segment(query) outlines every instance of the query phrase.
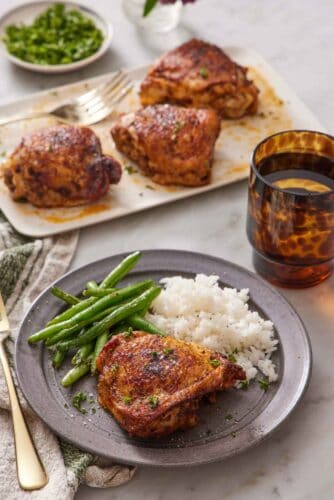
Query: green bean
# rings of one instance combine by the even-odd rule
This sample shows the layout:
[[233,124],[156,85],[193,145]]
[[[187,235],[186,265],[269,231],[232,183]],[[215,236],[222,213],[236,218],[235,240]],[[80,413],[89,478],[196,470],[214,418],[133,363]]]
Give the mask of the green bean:
[[108,331],[106,331],[97,337],[95,345],[94,352],[92,356],[91,367],[91,372],[93,375],[96,371],[96,364],[97,358],[100,353],[107,342],[108,340],[109,334],[108,336]]
[[83,295],[86,297],[103,297],[109,294],[113,293],[118,290],[122,290],[121,289],[113,288],[99,289],[101,288],[90,288],[83,291]]
[[72,358],[71,363],[74,365],[79,365],[86,361],[89,355],[93,352],[94,348],[94,343],[92,342],[81,347],[75,354]]
[[53,355],[52,358],[52,362],[53,366],[57,369],[60,367],[64,360],[66,356],[66,351],[64,351],[56,350]]
[[58,298],[62,300],[66,303],[70,305],[74,305],[80,302],[80,299],[79,299],[75,296],[66,292],[55,286],[51,288],[51,293]]
[[135,314],[127,318],[127,321],[129,325],[133,328],[137,330],[141,330],[152,334],[156,334],[160,336],[166,336],[166,333],[156,326],[144,318],[137,314]]
[[[141,256],[140,252],[136,252],[126,257],[101,283],[100,287],[105,288],[111,288],[125,276],[135,265]],[[98,298],[94,297],[89,298],[81,301],[77,304],[68,309],[48,322],[48,326],[62,322],[67,320],[96,302]]]
[[77,324],[79,325],[75,325],[70,328],[65,329],[53,335],[45,340],[45,345],[48,347],[55,345],[61,341],[71,338],[80,331],[83,325]]
[[111,272],[100,284],[100,288],[112,288],[133,268],[141,257],[141,253],[137,251],[129,255],[114,269]]
[[48,339],[49,338],[62,330],[70,328],[80,323],[81,327],[84,321],[87,320],[91,321],[96,314],[110,306],[121,302],[125,299],[138,294],[153,284],[152,280],[146,280],[124,288],[114,292],[114,293],[101,298],[85,309],[63,322],[50,325],[29,337],[28,340],[29,343],[35,343],[39,341]]
[[78,304],[74,305],[48,322],[46,326],[49,326],[60,323],[69,319],[80,312],[96,302],[98,299],[94,297],[90,297],[90,298],[80,301]]
[[91,361],[89,356],[86,362],[74,367],[68,372],[66,374],[61,381],[62,386],[64,387],[68,387],[76,382],[81,378],[87,373],[90,371],[90,363]]
[[87,281],[85,289],[97,289],[98,287],[98,285],[96,281],[92,280],[88,282]]
[[103,310],[91,318],[82,321],[75,324],[71,327],[62,329],[57,333],[52,335],[51,337],[47,338],[45,344],[49,347],[56,344],[61,341],[70,338],[80,331],[83,327],[93,323],[102,319],[113,311],[119,307],[119,305],[113,306]]
[[121,321],[143,309],[143,308],[149,304],[157,297],[161,290],[159,287],[151,287],[140,295],[134,298],[129,302],[127,304],[121,305],[113,312],[87,330],[83,335],[72,340],[61,342],[57,347],[61,349],[68,349],[81,346],[92,341],[102,333]]

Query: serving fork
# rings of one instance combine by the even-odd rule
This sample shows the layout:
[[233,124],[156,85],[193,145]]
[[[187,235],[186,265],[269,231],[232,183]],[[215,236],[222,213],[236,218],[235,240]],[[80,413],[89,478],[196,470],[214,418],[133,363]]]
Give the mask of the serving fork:
[[17,471],[18,480],[21,487],[25,490],[33,490],[43,488],[48,482],[48,477],[34,445],[22,412],[15,388],[4,346],[4,341],[9,335],[9,324],[5,308],[1,294],[0,295],[0,359],[2,366],[8,389],[13,423]]
[[106,82],[63,104],[45,111],[39,112],[24,113],[5,118],[0,118],[0,125],[3,125],[22,120],[53,116],[60,121],[80,125],[91,125],[100,121],[110,115],[116,105],[130,92],[133,87],[133,83],[125,72],[119,70]]

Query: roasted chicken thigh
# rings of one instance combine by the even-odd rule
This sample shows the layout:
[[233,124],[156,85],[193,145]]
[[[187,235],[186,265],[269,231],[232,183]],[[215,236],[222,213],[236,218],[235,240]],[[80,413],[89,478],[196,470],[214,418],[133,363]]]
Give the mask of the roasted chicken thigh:
[[97,359],[97,366],[99,373],[98,391],[100,404],[109,411],[119,423],[130,435],[147,438],[167,435],[179,429],[184,429],[195,426],[198,422],[197,411],[200,399],[204,396],[234,386],[236,382],[245,378],[244,370],[239,366],[228,361],[223,355],[193,343],[188,343],[169,337],[162,337],[137,331],[132,333],[118,334],[107,343]]
[[223,118],[239,118],[247,114],[253,114],[257,111],[258,101],[258,89],[247,77],[247,69],[235,63],[218,47],[197,39],[193,39],[162,56],[153,66],[142,83],[140,91],[140,95],[142,106],[166,102],[183,106],[200,108],[209,107],[214,108]]
[[9,158],[4,169],[4,180],[9,189],[14,200],[26,200],[38,207],[62,207],[79,205],[93,201],[103,196],[108,192],[110,184],[118,183],[121,176],[121,165],[110,156],[102,154],[100,141],[93,131],[86,127],[79,127],[67,125],[59,125],[46,128],[23,138],[18,146]]
[[208,183],[210,179],[210,174],[213,157],[214,146],[220,130],[220,120],[214,110],[207,110],[189,109],[166,104],[145,107],[136,112],[120,117],[112,127],[111,133],[118,149],[139,165],[143,173],[159,184],[171,184],[189,186],[200,186]]

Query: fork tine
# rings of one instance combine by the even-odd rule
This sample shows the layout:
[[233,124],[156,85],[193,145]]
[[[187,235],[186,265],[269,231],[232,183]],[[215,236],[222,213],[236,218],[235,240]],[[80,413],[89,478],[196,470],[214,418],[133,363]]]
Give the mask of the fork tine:
[[130,81],[127,75],[123,74],[113,83],[107,87],[109,88],[105,88],[103,93],[96,94],[95,96],[83,105],[85,109],[92,109],[93,108],[110,95],[117,92],[120,88],[122,88],[127,84],[130,82]]
[[119,70],[107,81],[103,83],[81,95],[73,99],[72,103],[76,105],[76,104],[83,105],[88,102],[98,94],[102,93],[112,85],[114,85],[117,80],[124,74],[121,69]]
[[107,107],[111,107],[118,103],[122,99],[130,92],[133,87],[133,84],[130,80],[126,85],[121,87],[111,94],[106,98],[102,99],[93,106],[88,107],[85,111],[88,115],[94,115],[94,113],[99,113],[102,108]]
[[133,87],[133,83],[131,83],[126,86],[128,87],[123,88],[116,98],[114,97],[112,101],[104,104],[97,110],[91,113],[87,112],[82,115],[80,122],[84,125],[91,125],[100,121],[101,121],[111,114],[114,109],[115,105],[119,102],[131,91]]

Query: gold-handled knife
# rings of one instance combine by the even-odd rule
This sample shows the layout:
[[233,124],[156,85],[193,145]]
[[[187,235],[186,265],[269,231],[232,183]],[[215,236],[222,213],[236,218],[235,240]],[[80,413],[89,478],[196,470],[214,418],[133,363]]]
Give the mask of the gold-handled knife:
[[48,482],[48,477],[34,445],[24,418],[19,402],[13,381],[8,361],[4,347],[4,340],[9,336],[9,324],[4,304],[0,293],[0,359],[3,369],[8,389],[9,396],[12,415],[15,444],[16,460],[18,481],[22,489],[29,490],[42,489]]

